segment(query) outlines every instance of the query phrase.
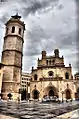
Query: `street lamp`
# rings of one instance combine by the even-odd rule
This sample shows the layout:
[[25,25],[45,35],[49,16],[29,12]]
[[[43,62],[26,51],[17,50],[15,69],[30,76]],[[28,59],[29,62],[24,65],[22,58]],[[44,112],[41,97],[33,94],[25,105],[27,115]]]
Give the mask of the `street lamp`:
[[64,91],[60,92],[62,93],[62,102],[64,102],[63,97]]
[[30,97],[30,89],[29,91],[30,85],[30,81],[28,81],[27,84],[27,97],[28,101]]
[[20,87],[19,91],[18,102],[19,104],[21,100],[21,93],[22,91]]

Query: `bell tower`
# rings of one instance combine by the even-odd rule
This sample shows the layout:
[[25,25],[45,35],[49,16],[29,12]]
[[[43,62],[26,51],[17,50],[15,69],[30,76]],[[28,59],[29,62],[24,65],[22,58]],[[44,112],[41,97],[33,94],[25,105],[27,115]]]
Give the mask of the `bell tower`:
[[15,100],[17,100],[19,92],[20,86],[21,75],[22,67],[22,60],[23,44],[24,40],[23,38],[24,34],[25,26],[24,22],[19,19],[21,19],[21,15],[20,17],[17,13],[15,16],[11,16],[11,17],[8,22],[4,25],[6,25],[6,30],[4,40],[4,42],[2,56],[2,62],[4,65],[4,70],[2,82],[2,99],[6,99],[8,98],[7,95],[10,94],[12,95],[12,99]]

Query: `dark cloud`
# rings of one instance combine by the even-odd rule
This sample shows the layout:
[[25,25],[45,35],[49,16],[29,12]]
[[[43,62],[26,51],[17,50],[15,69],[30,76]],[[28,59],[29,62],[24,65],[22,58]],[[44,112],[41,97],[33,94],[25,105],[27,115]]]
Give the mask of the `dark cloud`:
[[64,8],[63,4],[59,4],[58,7],[59,10],[62,10]]
[[27,39],[26,46],[25,44],[26,48],[26,51],[25,49],[24,55],[29,56],[33,56],[37,55],[41,52],[42,48],[42,44],[40,43],[44,40],[42,39],[47,39],[48,38],[46,34],[47,33],[45,33],[43,28],[40,27],[42,26],[36,26],[35,28],[35,25],[33,30],[32,28],[29,32],[28,30],[27,33],[25,34],[27,34],[25,39]]
[[54,40],[53,35],[47,34],[46,35],[45,29],[41,28],[41,26],[33,26],[30,31],[28,31],[25,39],[27,39],[26,47],[27,45],[27,47],[24,53],[25,56],[29,56],[40,55],[40,52],[43,50],[47,50],[49,53],[52,49],[53,51],[55,47],[56,49],[57,47],[61,49],[67,49],[65,48],[70,49],[76,47],[76,31],[74,31],[66,35],[65,34],[60,36],[58,35]]
[[[24,47],[23,68],[24,66],[23,70],[29,70],[29,68],[33,65],[35,65],[37,58],[41,55],[41,51],[44,50],[46,50],[48,54],[52,52],[55,48],[58,48],[62,51],[64,51],[64,54],[61,55],[67,56],[67,60],[70,61],[70,62],[75,64],[76,60],[78,65],[78,62],[73,55],[76,56],[76,52],[74,52],[74,49],[78,50],[78,46],[75,48],[78,43],[79,34],[75,35],[76,33],[72,17],[74,13],[72,12],[74,11],[72,6],[73,0],[72,1],[66,0],[27,0],[12,0],[14,1],[9,0],[5,0],[4,4],[0,4],[0,29],[4,30],[2,28],[2,27],[7,20],[8,20],[11,15],[14,15],[17,11],[23,17],[25,24],[26,22],[26,27]],[[77,22],[77,26],[79,26],[79,17],[77,16],[78,17]],[[78,5],[77,3],[77,15],[79,11]],[[74,65],[75,69],[79,67],[75,65]],[[68,54],[70,51],[70,57]],[[67,26],[68,27],[63,27],[63,26]],[[77,39],[77,44],[76,41],[76,37]],[[0,33],[2,34],[2,30]],[[78,30],[77,33],[79,33]],[[78,51],[77,54],[78,56]],[[74,27],[74,31],[73,29]],[[79,0],[77,1],[78,2]]]
[[24,16],[28,16],[30,14],[35,14],[37,11],[40,12],[40,10],[46,10],[44,9],[50,6],[53,8],[58,2],[60,0],[46,0],[38,1],[40,0],[36,1],[38,0],[34,0],[34,2],[32,1],[28,3],[28,7],[26,4],[26,7],[22,9],[22,13]]

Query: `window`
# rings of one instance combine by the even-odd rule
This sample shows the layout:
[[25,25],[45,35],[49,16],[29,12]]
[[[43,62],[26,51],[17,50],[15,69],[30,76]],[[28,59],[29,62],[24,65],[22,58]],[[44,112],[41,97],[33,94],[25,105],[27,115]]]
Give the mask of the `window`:
[[1,66],[0,64],[0,68],[1,70]]
[[79,87],[77,90],[77,93],[79,93]]
[[21,36],[21,28],[19,28],[19,33]]
[[51,59],[49,62],[49,65],[51,65]]
[[12,29],[12,33],[16,32],[15,31],[15,27],[13,25]]
[[48,65],[48,60],[46,60],[46,64]]
[[65,78],[68,79],[69,79],[69,75],[67,71],[65,74]]
[[53,77],[53,73],[54,72],[50,71],[48,73],[50,77]]
[[55,60],[53,60],[52,63],[53,65],[55,62]]
[[37,80],[37,75],[35,73],[34,78],[34,80]]

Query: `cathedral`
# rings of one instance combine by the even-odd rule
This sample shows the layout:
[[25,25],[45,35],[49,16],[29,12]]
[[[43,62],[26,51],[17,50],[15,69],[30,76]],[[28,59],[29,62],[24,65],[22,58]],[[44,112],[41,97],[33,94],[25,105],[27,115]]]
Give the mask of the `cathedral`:
[[[64,63],[64,56],[60,57],[60,54],[59,49],[55,49],[54,51],[54,55],[48,56],[47,57],[46,51],[42,51],[42,55],[40,60],[39,58],[38,61],[37,67],[35,70],[32,66],[32,69],[31,74],[27,74],[22,73],[22,64],[23,48],[24,38],[23,40],[24,35],[25,25],[23,21],[21,21],[21,15],[20,17],[17,13],[15,16],[11,16],[11,18],[9,19],[5,25],[6,25],[6,31],[4,39],[4,43],[3,48],[1,61],[0,66],[0,94],[2,99],[7,100],[10,95],[12,100],[17,100],[19,96],[20,97],[21,97],[20,94],[22,95],[22,93],[21,89],[24,89],[28,92],[24,95],[29,95],[29,98],[36,100],[38,100],[42,99],[46,96],[52,97],[54,96],[58,98],[60,100],[65,100],[70,99],[72,100],[79,99],[79,74],[76,74],[74,79],[72,73],[72,67],[70,63],[69,66],[66,67]],[[26,97],[25,98],[26,100]]]
[[75,99],[76,87],[72,74],[72,67],[70,63],[68,67],[65,66],[64,61],[64,56],[60,57],[59,50],[60,49],[55,49],[54,51],[54,55],[50,56],[48,56],[46,55],[46,51],[42,51],[42,58],[40,59],[38,59],[38,65],[36,69],[35,70],[32,66],[32,80],[30,84],[31,98],[36,99],[41,99],[46,96],[55,96],[60,99],[61,101],[63,97],[63,100],[70,99],[76,100]]

